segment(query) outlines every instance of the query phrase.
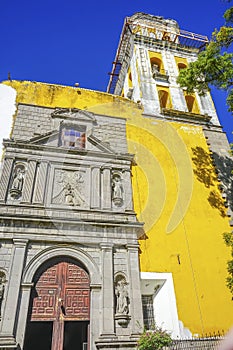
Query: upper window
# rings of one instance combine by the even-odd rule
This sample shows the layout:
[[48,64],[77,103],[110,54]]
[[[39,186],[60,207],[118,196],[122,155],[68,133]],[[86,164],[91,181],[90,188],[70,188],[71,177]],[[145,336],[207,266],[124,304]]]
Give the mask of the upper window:
[[160,105],[161,108],[164,108],[171,109],[172,107],[171,99],[169,89],[165,87],[159,86],[157,86],[158,94]]
[[187,65],[181,62],[177,64],[179,71],[183,69],[187,68]]
[[84,126],[63,126],[61,127],[60,136],[60,145],[66,147],[73,148],[84,149],[86,145],[86,127]]
[[179,72],[180,71],[188,67],[188,62],[186,58],[182,57],[180,57],[174,56],[177,66]]
[[185,94],[185,98],[187,106],[189,112],[198,114],[200,113],[199,110],[198,105],[196,99],[194,95],[191,95]]
[[[163,73],[163,69],[162,68],[161,70],[162,65],[162,61],[158,58],[152,58],[151,60],[151,64],[152,76],[155,77],[158,73]],[[162,70],[162,72],[160,71]]]
[[151,67],[152,75],[154,79],[158,74],[161,75],[165,75],[166,73],[164,69],[163,60],[162,62],[162,57],[161,53],[158,52],[148,51]]

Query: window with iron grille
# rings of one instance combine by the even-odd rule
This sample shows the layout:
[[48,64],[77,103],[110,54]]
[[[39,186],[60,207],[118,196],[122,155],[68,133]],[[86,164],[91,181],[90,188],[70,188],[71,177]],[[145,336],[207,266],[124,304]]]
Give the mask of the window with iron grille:
[[153,329],[155,325],[154,316],[153,299],[153,295],[142,295],[142,301],[143,313],[144,325],[146,329]]

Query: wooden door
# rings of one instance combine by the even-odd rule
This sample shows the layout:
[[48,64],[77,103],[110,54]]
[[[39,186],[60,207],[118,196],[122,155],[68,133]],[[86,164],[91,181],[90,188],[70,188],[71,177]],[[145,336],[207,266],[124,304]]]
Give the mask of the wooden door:
[[89,321],[90,309],[90,286],[89,275],[82,267],[77,265],[70,261],[59,261],[44,269],[37,279],[33,293],[30,317],[30,322],[52,321],[53,323],[51,350],[63,350],[64,336],[64,325],[66,321]]

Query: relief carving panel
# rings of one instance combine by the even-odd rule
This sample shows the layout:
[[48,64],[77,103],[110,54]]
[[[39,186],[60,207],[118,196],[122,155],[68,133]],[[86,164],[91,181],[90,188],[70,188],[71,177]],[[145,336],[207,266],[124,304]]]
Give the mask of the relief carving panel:
[[62,170],[56,169],[54,173],[54,177],[52,197],[52,204],[57,204],[71,206],[80,207],[84,207],[84,208],[88,206],[87,180],[87,176],[86,171],[82,170],[76,171],[72,171]]

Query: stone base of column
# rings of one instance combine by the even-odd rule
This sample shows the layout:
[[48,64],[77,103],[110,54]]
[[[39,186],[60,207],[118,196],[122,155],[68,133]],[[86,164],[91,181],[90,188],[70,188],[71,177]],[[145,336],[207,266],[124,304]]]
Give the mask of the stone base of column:
[[17,348],[17,344],[15,339],[14,336],[6,335],[0,335],[0,350],[11,349],[15,349]]
[[114,342],[117,338],[115,334],[116,333],[101,333],[99,337],[100,341],[110,340],[114,340]]
[[130,339],[133,341],[134,341],[138,342],[140,337],[142,334],[143,333],[133,333],[130,335]]
[[116,340],[99,339],[99,340],[95,342],[96,346],[97,349],[100,350],[104,349],[105,350],[127,350],[131,349],[132,350],[136,350],[137,348],[137,341],[129,340],[130,339],[124,340],[120,340],[114,339]]

